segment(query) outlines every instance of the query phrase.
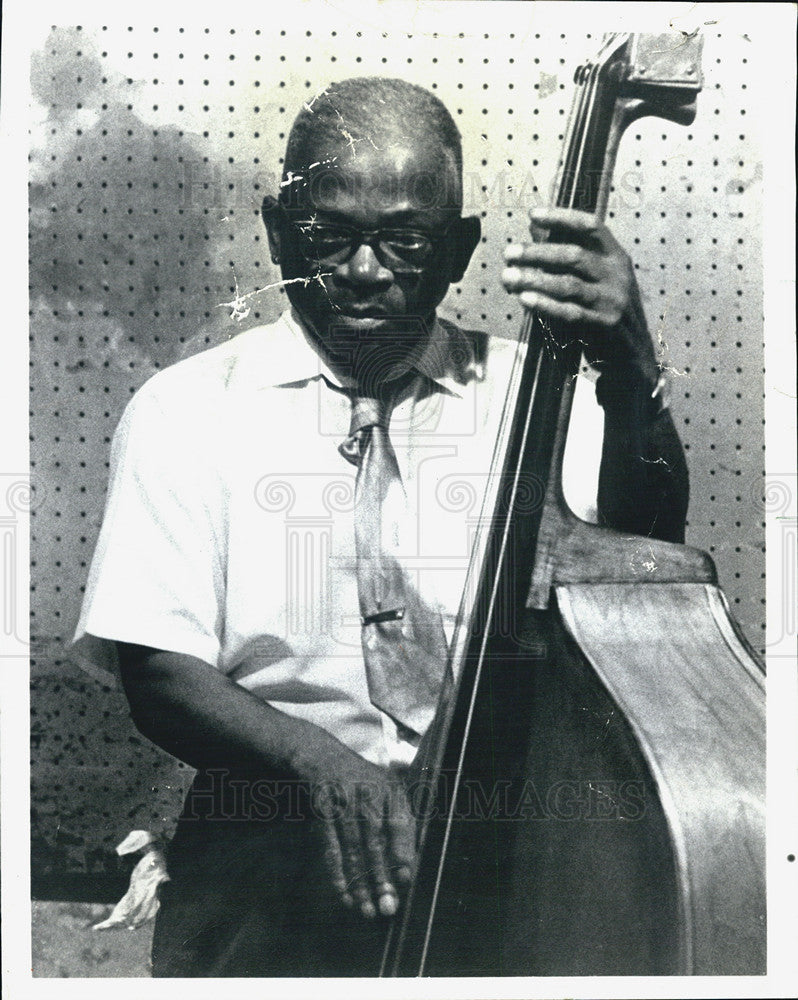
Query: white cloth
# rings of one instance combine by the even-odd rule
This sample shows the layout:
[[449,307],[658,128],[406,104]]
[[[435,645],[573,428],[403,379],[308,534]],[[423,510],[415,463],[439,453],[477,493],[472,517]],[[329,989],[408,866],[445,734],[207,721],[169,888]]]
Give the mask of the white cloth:
[[[337,451],[349,428],[350,400],[310,345],[296,316],[289,311],[273,324],[248,330],[226,343],[181,362],[152,377],[130,401],[113,439],[108,499],[75,637],[77,654],[108,670],[115,663],[114,639],[197,656],[284,712],[320,725],[374,764],[409,760],[414,750],[398,738],[395,726],[370,704],[361,652],[353,526],[354,468]],[[450,635],[458,607],[473,536],[516,344],[497,339],[490,341],[485,364],[472,349],[472,338],[449,324],[436,323],[429,346],[417,367],[436,383],[432,396],[406,399],[394,409],[389,430],[408,498],[408,517],[414,525],[419,588],[435,594]]]
[[94,930],[109,930],[123,927],[134,930],[155,917],[159,908],[158,887],[162,882],[169,880],[164,852],[157,837],[148,831],[136,830],[128,834],[116,848],[116,854],[121,855],[142,852],[142,856],[132,871],[128,889],[105,920],[93,925]]

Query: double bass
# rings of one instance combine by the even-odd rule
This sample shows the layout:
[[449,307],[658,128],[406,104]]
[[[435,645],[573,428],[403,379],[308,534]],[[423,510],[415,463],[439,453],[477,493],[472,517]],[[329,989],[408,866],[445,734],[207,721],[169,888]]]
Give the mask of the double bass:
[[[578,519],[568,508],[562,489],[562,463],[574,383],[581,359],[580,343],[526,314],[450,654],[455,686],[440,708],[413,775],[412,799],[419,812],[419,867],[404,908],[389,930],[382,970],[384,975],[737,975],[765,973],[764,671],[730,614],[710,557],[697,549],[616,532]],[[629,123],[647,114],[685,125],[693,120],[701,84],[699,36],[607,34],[596,57],[578,69],[574,104],[555,186],[554,204],[604,215],[620,138]]]

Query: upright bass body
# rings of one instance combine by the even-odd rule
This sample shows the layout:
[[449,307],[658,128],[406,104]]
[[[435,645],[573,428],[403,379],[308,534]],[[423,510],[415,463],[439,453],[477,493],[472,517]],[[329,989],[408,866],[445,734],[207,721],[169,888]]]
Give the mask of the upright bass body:
[[[462,759],[445,756],[440,776],[452,815],[440,813],[429,822],[427,856],[438,856],[446,838],[445,864],[422,870],[418,896],[436,897],[435,919],[408,926],[406,975],[422,953],[426,975],[756,974],[765,972],[763,677],[730,625],[720,591],[710,583],[594,583],[555,585],[553,606],[545,612],[528,611],[520,641],[502,657],[494,647],[481,679],[469,722],[470,733]],[[465,729],[466,707],[462,705],[451,730]]]
[[[412,798],[422,812],[419,870],[404,913],[390,932],[383,971],[395,975],[596,975],[761,974],[765,972],[764,674],[730,617],[709,556],[694,549],[617,533],[579,521],[565,505],[559,479],[579,346],[554,339],[529,320],[524,329],[485,505],[451,654],[457,685],[419,762]],[[586,170],[601,175],[588,211],[603,212],[618,141],[627,122],[649,112],[689,122],[699,79],[696,44],[684,43],[676,53],[672,36],[608,36],[596,63],[577,72],[578,94],[560,174],[557,203],[573,206]],[[529,483],[546,483],[543,505],[525,503]]]

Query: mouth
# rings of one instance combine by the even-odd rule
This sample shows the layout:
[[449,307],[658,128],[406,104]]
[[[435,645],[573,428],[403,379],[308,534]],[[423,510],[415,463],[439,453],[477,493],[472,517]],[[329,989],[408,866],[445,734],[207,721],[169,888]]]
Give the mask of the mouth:
[[370,330],[380,329],[391,325],[390,315],[385,309],[378,306],[370,305],[359,306],[353,304],[336,308],[336,314],[344,325],[351,329]]
[[340,306],[336,308],[336,312],[349,318],[360,319],[387,319],[388,313],[383,307],[375,305],[364,305],[350,304],[345,306]]

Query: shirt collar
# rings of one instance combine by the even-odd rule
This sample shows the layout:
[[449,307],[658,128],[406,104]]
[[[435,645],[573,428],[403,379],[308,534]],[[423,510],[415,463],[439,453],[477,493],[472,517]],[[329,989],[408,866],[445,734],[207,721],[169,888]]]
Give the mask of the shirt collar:
[[465,332],[453,324],[436,317],[430,337],[423,352],[415,363],[416,369],[436,384],[446,393],[460,397],[466,385],[475,378],[481,380],[484,376],[481,364],[477,359],[474,345]]
[[[271,327],[257,329],[260,334],[258,357],[249,359],[237,374],[256,388],[286,387],[321,378],[340,391],[350,387],[340,376],[333,372],[314,348],[304,325],[295,310],[291,308],[285,311]],[[452,324],[436,318],[430,336],[423,350],[412,366],[448,394],[461,397],[464,386],[475,377],[480,378],[479,367],[472,344],[464,332]]]

